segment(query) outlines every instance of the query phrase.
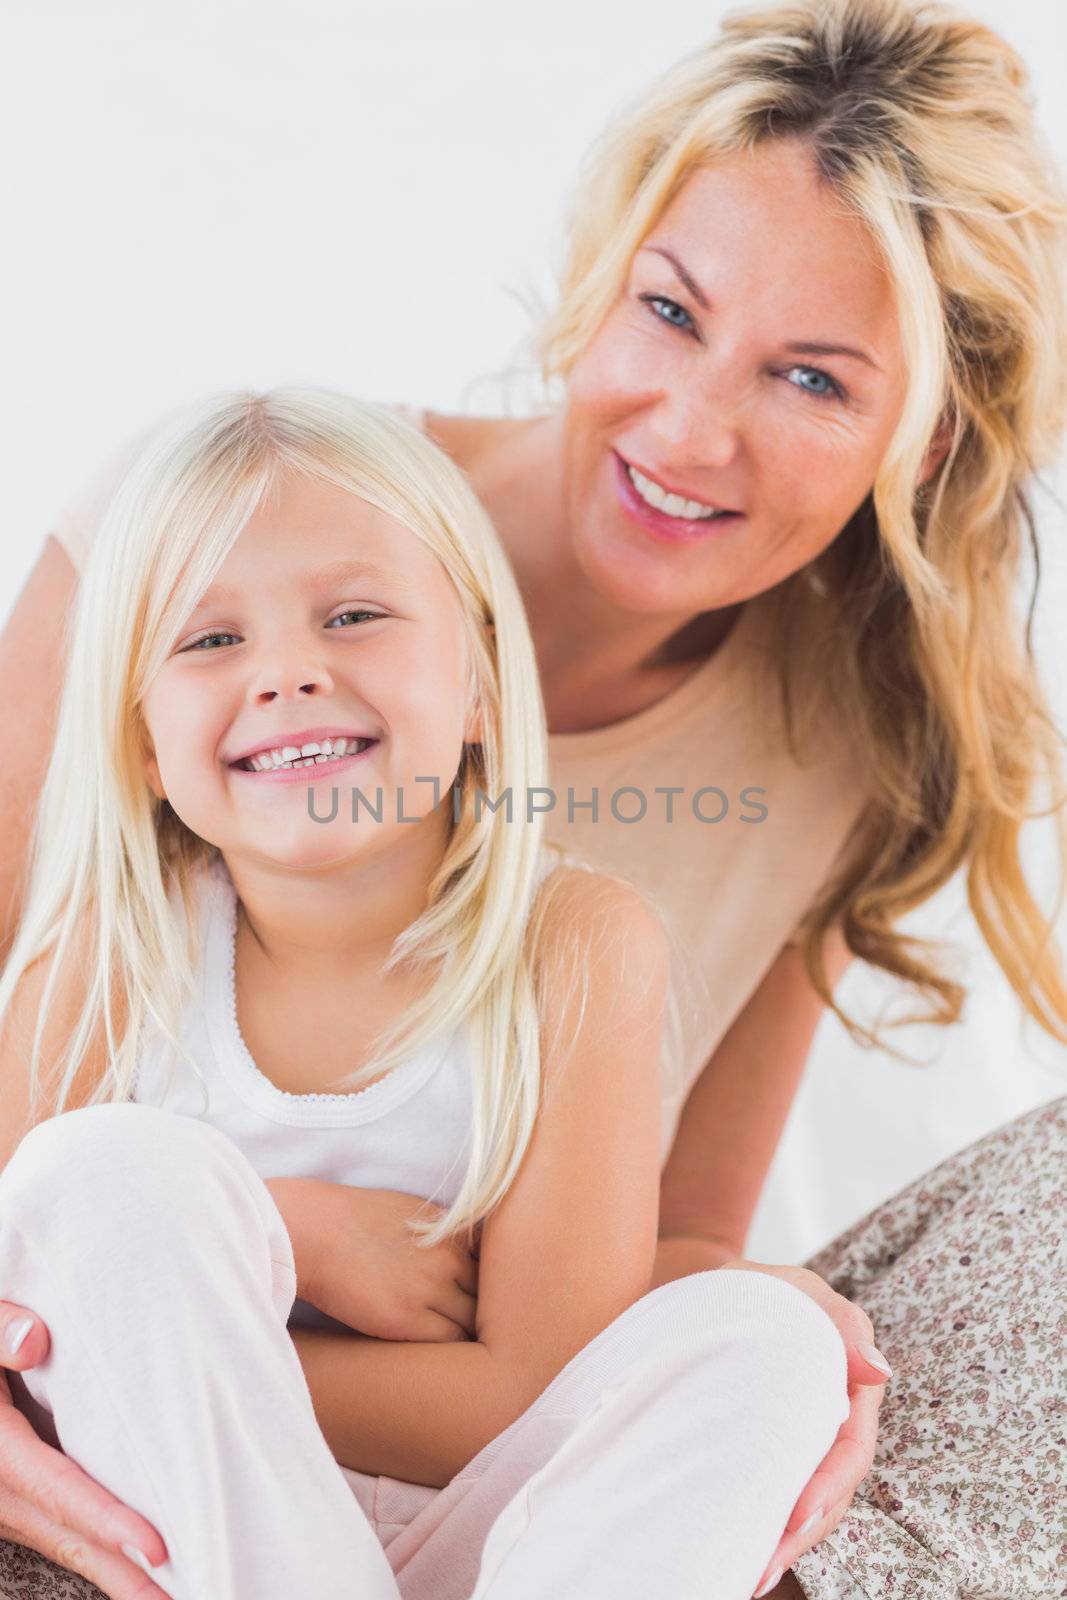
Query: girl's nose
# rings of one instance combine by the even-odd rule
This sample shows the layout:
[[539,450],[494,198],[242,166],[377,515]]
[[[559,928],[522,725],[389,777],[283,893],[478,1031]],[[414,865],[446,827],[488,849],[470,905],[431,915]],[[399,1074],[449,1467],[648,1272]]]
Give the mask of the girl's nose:
[[316,659],[313,651],[300,647],[287,650],[275,650],[256,667],[249,689],[250,699],[260,703],[269,703],[276,698],[292,698],[300,695],[329,694],[334,688],[332,677],[324,663]]

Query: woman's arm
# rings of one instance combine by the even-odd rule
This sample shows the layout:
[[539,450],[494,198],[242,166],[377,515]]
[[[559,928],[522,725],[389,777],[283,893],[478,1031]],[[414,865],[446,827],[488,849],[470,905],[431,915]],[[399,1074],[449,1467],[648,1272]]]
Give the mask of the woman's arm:
[[[569,1360],[647,1290],[655,1252],[660,1111],[659,1056],[668,968],[667,947],[659,920],[637,893],[613,880],[573,869],[556,869],[565,875],[551,906],[561,937],[547,933],[546,948],[557,949],[558,970],[546,972],[545,993],[553,996],[542,1018],[543,1038],[574,1039],[569,1052],[545,1052],[543,1106],[520,1172],[504,1199],[482,1226],[475,1340],[441,1344],[392,1343],[316,1330],[293,1332],[320,1425],[339,1463],[364,1471],[442,1487],[528,1407]],[[565,959],[575,940],[589,949],[589,990],[583,1016]]]
[[77,589],[78,574],[59,542],[50,536],[23,586],[0,638],[0,747],[5,753],[0,779],[0,962],[5,958],[13,940],[25,894],[25,873],[31,832],[53,742],[66,659],[67,628]]
[[[662,1284],[689,1273],[738,1264],[749,1225],[825,1007],[812,986],[799,947],[785,946],[710,1060],[688,1096],[664,1175],[654,1284]],[[840,1522],[871,1463],[877,1436],[877,1418],[888,1370],[875,1348],[871,1323],[862,1310],[828,1291],[822,1302],[845,1342],[848,1359],[850,1414],[827,1456],[799,1498],[763,1580],[785,1569]],[[837,929],[826,941],[826,966],[831,988],[840,981],[852,957]],[[796,1283],[819,1300],[818,1282],[798,1269],[759,1267]]]
[[[662,1180],[658,1247],[654,1282],[660,1284],[689,1272],[718,1267],[726,1259],[742,1255],[749,1225],[805,1066],[824,1005],[808,978],[801,950],[789,944],[783,948],[696,1081],[687,1098]],[[836,986],[852,959],[842,935],[836,929],[827,942],[826,961],[830,986]]]

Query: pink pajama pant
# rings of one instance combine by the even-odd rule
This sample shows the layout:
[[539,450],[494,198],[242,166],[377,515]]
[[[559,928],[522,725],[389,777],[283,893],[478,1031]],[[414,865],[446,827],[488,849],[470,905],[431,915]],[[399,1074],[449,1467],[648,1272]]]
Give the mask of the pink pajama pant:
[[339,1468],[316,1423],[304,1375],[286,1326],[296,1289],[291,1243],[274,1200],[242,1151],[209,1123],[129,1102],[70,1111],[31,1130],[0,1175],[0,1294],[40,1313],[52,1333],[50,1356],[13,1383],[17,1404],[86,1471],[157,1526],[170,1552],[152,1578],[177,1600],[515,1600],[748,1599],[798,1497],[847,1413],[844,1349],[829,1319],[805,1296],[781,1281],[745,1271],[698,1274],[660,1288],[636,1303],[576,1356],[534,1403],[441,1491]]

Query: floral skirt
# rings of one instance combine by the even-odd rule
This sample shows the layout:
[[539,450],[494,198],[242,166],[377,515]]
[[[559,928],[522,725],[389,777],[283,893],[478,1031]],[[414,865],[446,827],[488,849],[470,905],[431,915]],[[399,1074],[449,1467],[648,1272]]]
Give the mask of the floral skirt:
[[873,1466],[840,1527],[796,1563],[794,1572],[809,1600],[991,1600],[1067,1596],[1067,1098],[1061,1098],[1007,1125],[945,1162],[836,1240],[809,1264],[841,1293],[864,1306],[874,1323],[876,1339],[894,1371],[880,1414],[879,1444]]
[[[881,1412],[879,1445],[873,1467],[840,1527],[796,1564],[795,1573],[809,1600],[1047,1600],[1067,1593],[1067,1157],[1067,1096],[1020,1118],[947,1161],[848,1231],[809,1265],[871,1315],[878,1344],[895,1370]],[[0,1600],[103,1600],[96,1586],[23,1547],[0,1541]]]

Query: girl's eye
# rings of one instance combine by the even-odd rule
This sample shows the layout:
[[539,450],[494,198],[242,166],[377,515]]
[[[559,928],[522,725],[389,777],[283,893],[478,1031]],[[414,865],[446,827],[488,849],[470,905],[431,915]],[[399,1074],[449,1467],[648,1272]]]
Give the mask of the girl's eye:
[[668,297],[652,293],[645,293],[638,296],[639,300],[651,307],[655,316],[675,327],[683,329],[695,327],[691,317],[684,307]]
[[835,397],[842,400],[845,396],[843,388],[836,380],[824,371],[804,366],[798,366],[790,369],[787,375],[791,378],[793,374],[800,374],[803,381],[795,385],[814,397],[819,399]]
[[224,632],[217,632],[207,634],[194,641],[181,652],[196,650],[214,640],[219,639],[232,639],[237,637],[236,635]]
[[[184,651],[199,651],[204,654],[208,651],[202,647],[216,648],[211,642],[220,639],[236,639],[237,635],[224,631],[217,631],[202,636],[184,648]],[[367,618],[371,620],[377,620],[381,614],[362,609],[354,609],[340,613],[326,625],[332,627],[333,622],[338,622],[347,617]]]
[[345,617],[353,617],[368,618],[371,620],[377,620],[382,614],[363,609],[353,609],[341,613],[331,620],[335,622],[342,620]]

